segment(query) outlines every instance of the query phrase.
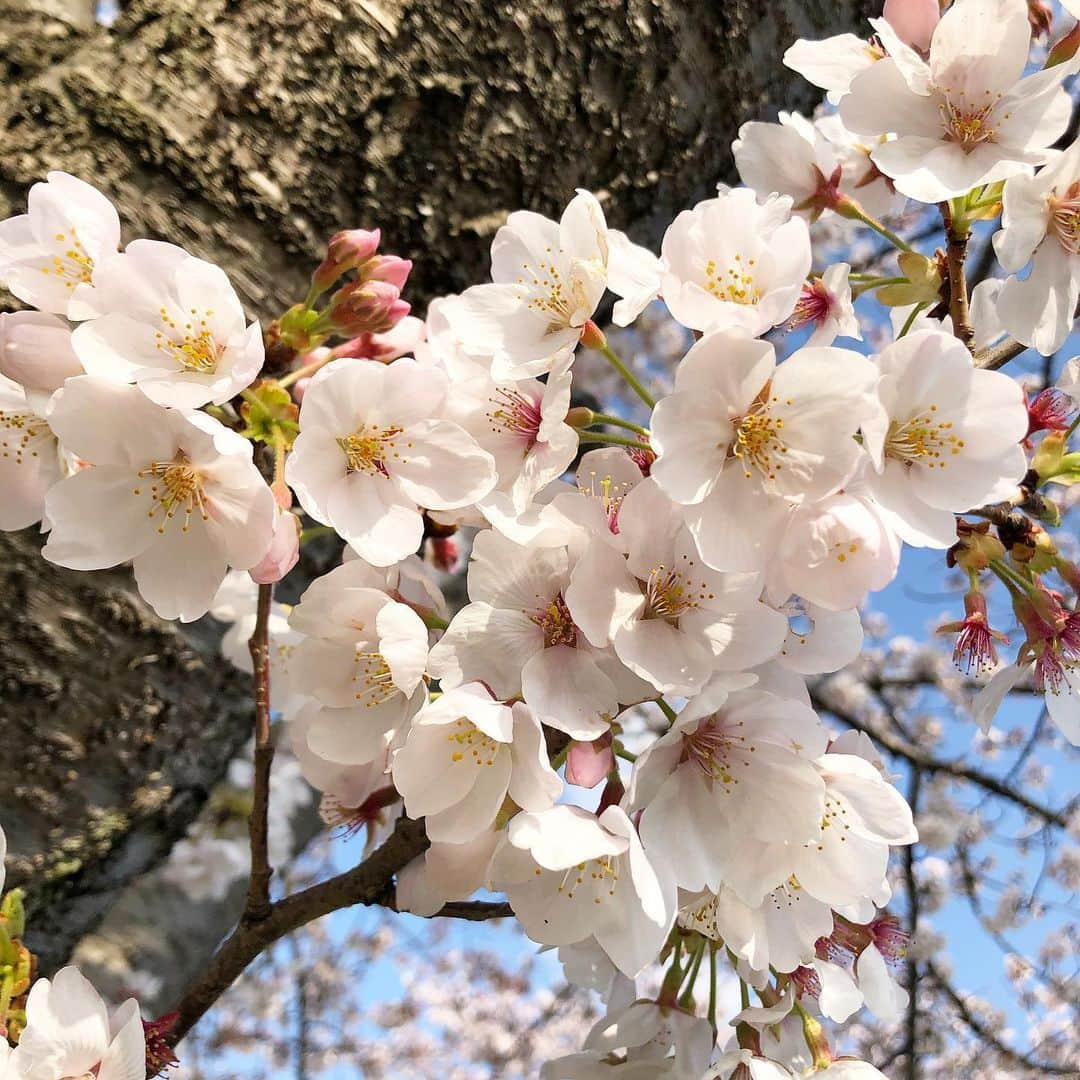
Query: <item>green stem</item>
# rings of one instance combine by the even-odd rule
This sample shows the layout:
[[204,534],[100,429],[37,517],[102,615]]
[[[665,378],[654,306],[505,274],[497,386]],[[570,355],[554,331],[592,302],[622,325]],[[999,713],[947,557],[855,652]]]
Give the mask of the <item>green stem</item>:
[[613,748],[616,756],[631,763],[637,762],[637,755],[629,751],[619,743],[615,743]]
[[1032,595],[1037,591],[1034,585],[1003,561],[994,559],[990,561],[989,568],[1011,591],[1016,591],[1022,594]]
[[433,612],[429,611],[421,615],[423,620],[428,629],[444,630],[448,628],[450,622]]
[[302,547],[312,540],[325,535],[334,535],[335,531],[332,527],[324,525],[318,525],[306,528],[301,532],[300,539],[300,546]]
[[919,314],[928,306],[928,302],[920,302],[915,305],[905,322],[901,330],[897,336],[897,340],[905,336],[910,330]]
[[680,1007],[688,1009],[693,1006],[693,990],[703,959],[705,951],[705,939],[703,938],[694,952],[686,983],[678,1002]]
[[715,942],[710,939],[709,944],[710,969],[709,988],[708,1020],[713,1029],[717,1031],[717,962],[716,957],[717,947]]
[[611,364],[623,377],[641,400],[652,410],[655,406],[655,401],[644,386],[623,362],[605,340],[599,350]]
[[593,443],[619,445],[641,449],[646,445],[640,439],[606,434],[607,433],[583,431],[578,433],[579,443]]
[[852,297],[856,298],[864,293],[880,287],[895,284],[905,284],[909,283],[909,279],[905,276],[892,276],[886,277],[868,278],[854,286],[852,290]]
[[677,714],[666,702],[662,697],[658,697],[655,701],[670,722],[674,722],[677,718]]
[[1077,416],[1066,430],[1064,437],[1064,441],[1067,442],[1080,426],[1080,412],[1078,412]]
[[865,212],[860,205],[852,200],[848,205],[844,215],[859,221],[875,231],[901,251],[909,252],[913,250],[909,244],[879,221]]
[[740,986],[740,996],[741,1008],[744,1010],[750,1007],[750,997],[748,984],[740,976],[739,980]]
[[303,378],[313,375],[335,357],[331,351],[326,356],[301,367],[290,372],[278,380],[278,385],[283,388],[287,388]]
[[614,415],[594,412],[589,426],[602,424],[606,425],[619,427],[634,431],[646,437],[650,434],[648,429],[623,418]]

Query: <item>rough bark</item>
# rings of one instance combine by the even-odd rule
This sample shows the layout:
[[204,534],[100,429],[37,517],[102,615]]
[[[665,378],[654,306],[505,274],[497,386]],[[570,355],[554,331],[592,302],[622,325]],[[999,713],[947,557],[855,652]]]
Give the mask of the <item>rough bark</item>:
[[[779,105],[809,104],[815,93],[780,66],[779,57],[793,38],[854,27],[869,6],[862,0],[527,0],[514,4],[489,0],[131,0],[111,30],[87,24],[88,0],[0,0],[0,54],[6,67],[0,97],[0,217],[22,209],[26,187],[50,169],[65,169],[98,183],[120,205],[128,236],[149,235],[177,241],[225,266],[254,315],[269,318],[301,294],[326,235],[345,225],[382,226],[389,249],[418,260],[409,296],[418,301],[483,278],[491,234],[508,212],[521,207],[556,213],[578,184],[600,193],[612,221],[652,243],[674,212],[730,176],[730,142],[740,121]],[[13,876],[30,890],[34,926],[50,967],[114,900],[119,884],[154,865],[189,821],[249,725],[234,676],[213,658],[205,630],[161,626],[135,596],[125,575],[68,575],[41,566],[24,537],[5,541],[0,622],[4,728],[0,812],[12,832]],[[59,750],[51,753],[41,731],[54,732]],[[14,757],[11,743],[40,743]]]

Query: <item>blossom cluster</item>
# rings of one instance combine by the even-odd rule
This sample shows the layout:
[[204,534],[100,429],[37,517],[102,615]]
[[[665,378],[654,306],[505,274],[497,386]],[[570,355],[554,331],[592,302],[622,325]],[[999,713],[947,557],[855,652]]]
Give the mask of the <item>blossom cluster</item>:
[[[882,1019],[898,1016],[907,1000],[892,971],[907,943],[890,903],[889,850],[918,841],[912,814],[866,736],[837,735],[812,706],[807,681],[855,661],[863,644],[859,605],[895,578],[903,545],[941,550],[970,575],[957,657],[981,669],[997,660],[981,580],[1002,582],[1026,634],[1016,662],[993,679],[977,708],[984,719],[1029,670],[1063,733],[1080,742],[1080,614],[1043,576],[1055,572],[1074,590],[1080,575],[1024,509],[1044,482],[1071,483],[1079,466],[1067,451],[1076,381],[1039,405],[974,350],[1005,335],[1048,354],[1064,344],[1080,295],[1080,150],[1054,148],[1070,116],[1065,81],[1080,65],[1071,55],[1028,75],[1031,33],[1026,0],[957,0],[938,20],[938,4],[890,3],[871,37],[795,43],[784,61],[828,92],[834,112],[744,125],[732,150],[743,182],[678,214],[655,254],[608,225],[599,198],[579,190],[558,220],[516,211],[493,238],[490,281],[432,302],[422,322],[401,298],[411,264],[379,252],[380,234],[356,230],[335,236],[305,298],[264,331],[249,322],[223,271],[169,243],[138,239],[121,248],[117,211],[88,183],[58,172],[31,189],[27,214],[0,224],[0,279],[31,309],[0,317],[0,528],[42,524],[45,559],[81,571],[131,562],[139,592],[160,616],[188,621],[210,612],[233,624],[223,646],[236,665],[253,670],[244,640],[260,626],[269,634],[271,699],[329,824],[378,836],[401,814],[424,821],[430,847],[397,876],[396,907],[429,916],[484,889],[501,893],[532,940],[557,949],[569,979],[602,994],[607,1010],[580,1052],[546,1064],[547,1080],[619,1076],[776,1080],[813,1069],[834,1080],[882,1075],[835,1050],[823,1022],[843,1022],[864,1005]],[[31,987],[12,1075],[128,1075],[148,1044],[130,1002],[110,1017],[75,970]],[[616,354],[595,321],[609,292],[617,325],[628,326],[656,300],[695,340],[656,396]],[[837,263],[816,269],[811,225],[827,214],[875,231],[899,249],[898,274],[879,278]],[[582,347],[602,352],[648,411],[648,423],[573,405],[574,365]],[[335,532],[346,545],[342,563],[309,583],[297,605],[258,609],[256,598],[291,570],[310,532]],[[955,256],[976,223],[1001,212],[994,248],[1006,277],[970,298]],[[923,256],[882,223],[909,201],[940,205],[950,252]],[[858,347],[857,297],[872,294],[907,313],[892,342],[871,355]],[[760,1001],[727,1018],[697,978],[727,959]],[[469,541],[468,602],[451,614],[439,582]],[[78,1010],[97,1019],[73,1062],[63,1016]],[[634,751],[626,728],[646,712],[663,730]],[[957,516],[1004,506],[996,535]],[[659,991],[647,995],[636,981],[657,960],[665,967]],[[716,1045],[726,1019],[736,1038]]]

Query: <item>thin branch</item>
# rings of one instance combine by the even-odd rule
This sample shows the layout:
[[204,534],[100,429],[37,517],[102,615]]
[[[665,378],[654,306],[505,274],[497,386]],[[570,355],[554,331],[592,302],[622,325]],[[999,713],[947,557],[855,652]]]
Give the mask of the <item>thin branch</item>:
[[948,981],[942,975],[932,960],[927,960],[925,964],[926,972],[951,1003],[962,1021],[977,1037],[985,1042],[1012,1064],[1021,1066],[1038,1074],[1069,1076],[1076,1077],[1076,1068],[1034,1060],[1032,1056],[1010,1048],[1000,1040],[994,1030],[976,1016]]
[[975,354],[975,366],[985,370],[997,370],[1026,351],[1029,346],[1010,338],[998,344],[982,350]]
[[504,918],[513,917],[514,913],[509,903],[503,902],[479,901],[453,901],[445,904],[433,917],[453,918],[468,921],[485,921]]
[[869,725],[850,713],[838,708],[822,695],[819,687],[811,687],[811,696],[817,708],[831,713],[848,726],[871,737],[886,750],[927,773],[947,775],[970,782],[1021,807],[1047,824],[1063,829],[1068,827],[1068,810],[1055,810],[1036,802],[1020,791],[1013,789],[996,777],[959,762],[940,759],[885,732]]
[[255,710],[255,735],[253,801],[249,821],[251,864],[249,885],[243,920],[247,923],[263,921],[270,915],[270,882],[273,871],[269,863],[268,842],[269,786],[274,752],[270,723],[270,697],[269,622],[273,585],[259,585],[255,626],[249,644],[253,667]]
[[222,946],[202,975],[186,992],[177,1009],[177,1020],[170,1034],[173,1045],[179,1042],[255,959],[268,947],[290,932],[335,911],[359,904],[384,904],[392,901],[392,883],[395,874],[429,847],[423,822],[400,818],[393,834],[368,858],[358,866],[273,904],[266,919],[256,922],[241,922]]
[[955,335],[972,353],[975,332],[970,319],[969,302],[965,267],[969,237],[968,225],[964,222],[957,228],[950,205],[946,201],[940,205],[947,236],[946,256],[948,271],[949,295],[949,309]]

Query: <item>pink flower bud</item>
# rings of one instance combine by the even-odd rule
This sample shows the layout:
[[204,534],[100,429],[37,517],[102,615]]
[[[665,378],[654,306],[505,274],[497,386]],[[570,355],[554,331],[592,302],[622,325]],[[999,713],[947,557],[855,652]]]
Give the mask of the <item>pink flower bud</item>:
[[279,512],[276,516],[273,538],[269,549],[260,562],[249,571],[252,580],[261,585],[277,583],[297,564],[299,556],[300,521],[295,515],[288,512]]
[[435,536],[430,539],[430,551],[432,564],[439,570],[445,573],[453,573],[458,567],[460,556],[460,549],[455,539],[451,536]]
[[55,316],[35,311],[21,311],[8,314],[0,314],[0,373],[17,382],[27,389],[50,393],[61,387],[66,379],[83,373],[83,369],[71,345],[71,331],[66,322]]
[[907,44],[924,53],[928,51],[933,33],[940,19],[941,12],[938,0],[885,0],[883,15],[901,39]]
[[395,286],[400,291],[404,287],[412,268],[412,261],[392,255],[384,255],[373,258],[361,268],[361,277],[366,280],[376,280],[385,282]]
[[389,330],[408,314],[411,305],[400,299],[398,288],[390,283],[377,280],[351,282],[333,295],[329,311],[329,317],[336,331],[343,334],[383,333]]
[[354,229],[341,231],[333,236],[328,243],[327,255],[313,275],[312,281],[314,290],[319,293],[323,292],[331,286],[346,272],[359,267],[373,259],[381,239],[380,229],[370,230]]
[[606,735],[592,743],[578,742],[572,743],[566,758],[565,778],[568,783],[587,788],[593,788],[604,780],[615,764],[610,742],[610,736]]

